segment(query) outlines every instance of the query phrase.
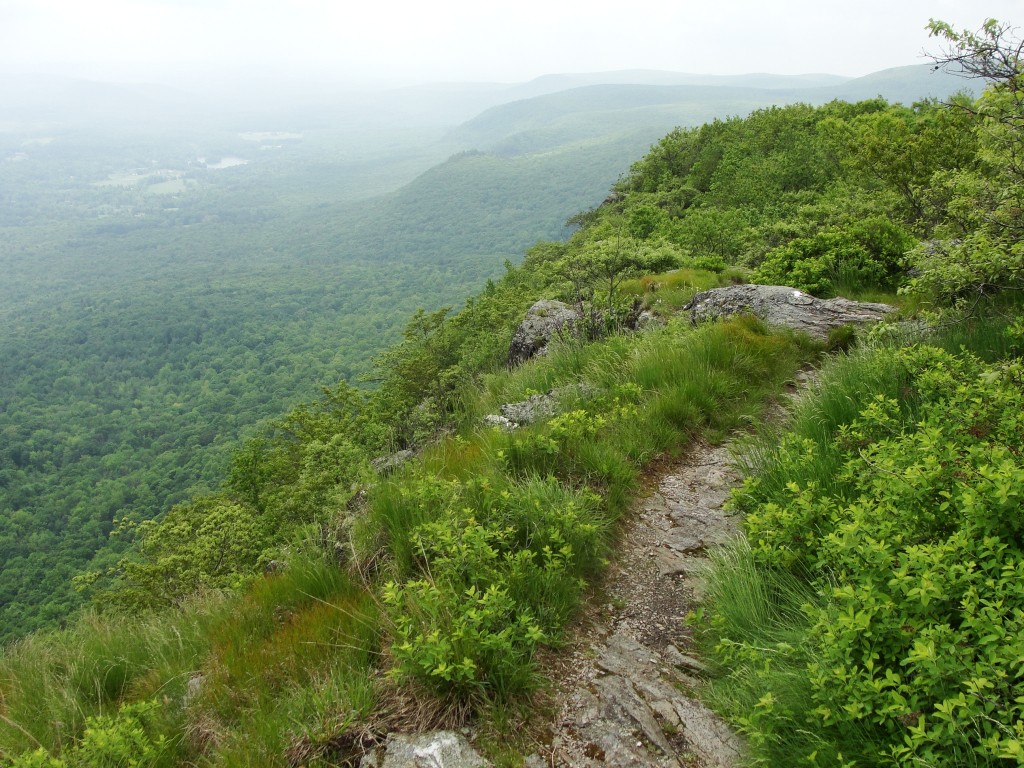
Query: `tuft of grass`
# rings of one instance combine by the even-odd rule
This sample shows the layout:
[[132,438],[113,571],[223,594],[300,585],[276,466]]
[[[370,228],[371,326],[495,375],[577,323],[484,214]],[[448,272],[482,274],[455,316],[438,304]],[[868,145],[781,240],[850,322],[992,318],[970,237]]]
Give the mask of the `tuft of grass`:
[[80,737],[87,717],[115,713],[122,701],[157,696],[172,698],[184,690],[189,670],[195,669],[208,647],[206,633],[220,606],[220,600],[208,598],[202,605],[198,601],[173,616],[159,614],[139,618],[86,612],[66,630],[35,634],[5,648],[0,656],[0,754],[15,754],[39,747],[57,754]]
[[285,573],[262,580],[235,604],[232,620],[221,623],[211,632],[212,648],[201,669],[200,693],[187,711],[192,730],[217,764],[273,765],[282,762],[282,756],[297,739],[313,744],[325,742],[371,712],[375,703],[373,668],[378,659],[379,629],[376,602],[349,575],[328,563],[311,559],[291,563]]
[[625,297],[642,299],[644,308],[665,315],[681,310],[697,292],[729,284],[730,277],[721,273],[702,269],[684,267],[666,273],[645,276],[624,282],[620,288],[620,294]]
[[[182,764],[208,753],[227,764],[278,765],[300,722],[303,733],[341,728],[355,716],[365,716],[373,707],[373,666],[377,660],[379,624],[374,603],[360,586],[333,565],[318,559],[297,556],[284,573],[256,581],[247,593],[230,598],[208,593],[177,611],[136,617],[88,612],[66,630],[34,635],[5,649],[0,657],[0,756],[14,756],[40,747],[54,755],[67,754],[81,740],[87,717],[114,716],[128,703],[154,701],[159,705],[145,717],[153,740],[162,735],[169,746],[160,753],[160,765]],[[188,692],[191,681],[198,681],[198,695]]]
[[812,710],[812,688],[807,666],[815,661],[807,635],[811,627],[807,607],[821,600],[805,578],[760,564],[745,539],[740,539],[712,554],[713,568],[709,571],[707,600],[700,619],[710,615],[710,622],[696,622],[696,635],[704,656],[715,664],[715,675],[702,693],[710,705],[729,719],[747,739],[752,754],[760,765],[789,765],[806,756],[817,755],[815,765],[840,765],[851,759],[877,756],[882,745],[865,729],[852,728],[842,740],[820,736],[817,716]]

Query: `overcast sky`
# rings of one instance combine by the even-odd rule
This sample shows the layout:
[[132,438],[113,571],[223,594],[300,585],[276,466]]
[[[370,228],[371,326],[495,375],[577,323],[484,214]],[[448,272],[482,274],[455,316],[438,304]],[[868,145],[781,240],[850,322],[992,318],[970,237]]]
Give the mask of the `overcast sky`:
[[238,75],[314,76],[325,80],[407,83],[446,80],[520,82],[547,73],[642,69],[711,74],[824,72],[855,76],[889,67],[922,62],[921,51],[938,49],[923,29],[930,16],[975,30],[987,16],[1024,26],[1024,2],[1017,0],[719,0],[417,0],[0,0],[0,73],[52,73],[119,81],[169,81],[208,74],[220,80]]

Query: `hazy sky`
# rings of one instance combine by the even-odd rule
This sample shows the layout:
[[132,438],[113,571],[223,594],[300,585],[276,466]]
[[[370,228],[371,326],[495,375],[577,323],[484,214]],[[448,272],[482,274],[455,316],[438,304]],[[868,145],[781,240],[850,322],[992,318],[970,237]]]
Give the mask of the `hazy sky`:
[[415,82],[447,80],[524,81],[545,73],[582,72],[640,68],[716,74],[828,72],[852,76],[920,61],[922,49],[937,50],[923,28],[931,16],[974,29],[988,16],[1024,26],[1024,3],[1019,0],[731,0],[433,0],[41,0],[0,0],[0,72],[54,73],[123,81],[168,80],[208,73],[220,79],[241,75],[316,76],[325,80]]

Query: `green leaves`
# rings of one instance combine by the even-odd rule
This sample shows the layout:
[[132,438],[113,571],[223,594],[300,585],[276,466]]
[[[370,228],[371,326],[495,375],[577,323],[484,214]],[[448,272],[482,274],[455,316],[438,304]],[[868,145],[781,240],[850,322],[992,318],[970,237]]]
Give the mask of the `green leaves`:
[[134,610],[167,607],[177,604],[203,590],[241,587],[257,572],[260,558],[271,539],[271,532],[263,521],[250,509],[223,497],[210,496],[174,507],[164,518],[135,524],[123,521],[120,530],[131,535],[135,544],[135,551],[118,562],[108,575],[113,578],[112,586],[97,595],[97,602]]
[[[812,582],[826,600],[806,607],[811,621],[809,677],[818,725],[840,739],[862,727],[890,745],[896,762],[931,761],[956,755],[988,765],[1017,748],[1005,730],[1024,715],[1015,683],[1024,656],[1024,554],[1020,500],[1024,487],[1024,464],[1019,447],[1024,441],[1024,394],[1010,364],[985,364],[965,352],[955,355],[930,346],[878,351],[875,355],[888,358],[887,367],[905,367],[911,378],[903,392],[912,404],[880,395],[867,401],[854,421],[838,429],[829,448],[843,457],[834,475],[816,482],[790,483],[784,495],[753,479],[737,496],[740,506],[750,510],[745,523],[759,559],[768,566],[819,575]],[[775,460],[784,466],[797,466],[815,452],[813,441],[793,436],[784,441]]]
[[848,292],[880,287],[893,288],[902,272],[904,256],[914,241],[904,229],[880,217],[872,217],[840,230],[822,231],[809,238],[798,238],[768,252],[753,276],[756,281],[766,284],[790,285],[820,297],[830,297],[840,290]]
[[124,706],[114,715],[100,715],[86,718],[84,730],[80,742],[59,758],[52,757],[42,748],[15,758],[8,764],[13,768],[139,768],[159,764],[161,754],[168,750],[166,738],[162,735],[154,739],[147,733],[145,725],[151,714],[159,705],[155,700]]
[[937,61],[956,65],[969,76],[983,77],[989,85],[980,98],[972,103],[960,100],[948,114],[964,126],[958,135],[971,137],[974,148],[974,162],[960,173],[937,177],[938,185],[945,185],[946,207],[959,230],[947,228],[951,240],[941,244],[924,244],[914,251],[912,259],[917,275],[909,289],[937,300],[941,304],[975,302],[981,296],[1024,286],[1024,252],[1019,241],[1024,201],[1024,64],[1020,57],[1020,42],[1011,28],[990,18],[978,31],[955,31],[948,23],[932,20],[929,26],[932,35],[947,41],[947,49]]
[[508,698],[531,688],[536,682],[533,656],[536,648],[560,629],[583,589],[580,574],[593,566],[600,550],[601,527],[595,523],[596,499],[591,493],[564,490],[556,482],[535,480],[499,490],[482,480],[468,482],[435,521],[423,523],[412,531],[413,548],[418,552],[418,577],[386,584],[382,594],[394,627],[391,651],[396,663],[391,675],[401,681],[417,680],[440,695],[468,699]]

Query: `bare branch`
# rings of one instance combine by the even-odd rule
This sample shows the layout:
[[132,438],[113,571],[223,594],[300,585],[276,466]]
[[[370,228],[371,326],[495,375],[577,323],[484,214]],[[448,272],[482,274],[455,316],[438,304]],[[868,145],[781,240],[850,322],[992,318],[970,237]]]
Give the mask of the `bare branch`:
[[945,47],[938,55],[927,54],[935,63],[935,69],[951,68],[954,72],[972,78],[979,78],[995,82],[1014,83],[1021,77],[1024,70],[1024,40],[1019,36],[1017,28],[990,18],[975,33],[967,30],[958,33],[949,23],[932,19],[928,25],[930,36],[946,40]]

